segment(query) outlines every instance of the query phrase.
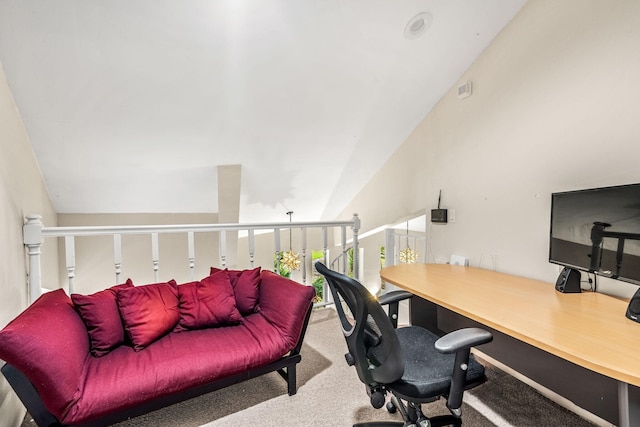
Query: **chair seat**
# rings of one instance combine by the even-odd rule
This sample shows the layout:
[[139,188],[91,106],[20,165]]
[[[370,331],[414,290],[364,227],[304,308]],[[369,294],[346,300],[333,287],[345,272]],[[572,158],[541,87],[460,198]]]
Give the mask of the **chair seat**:
[[[408,326],[396,330],[399,341],[405,357],[405,369],[402,378],[387,386],[405,399],[416,401],[426,402],[443,395],[447,395],[450,388],[452,367],[454,363],[455,354],[443,354],[436,350],[435,343],[439,337],[426,329],[420,327]],[[469,361],[469,367],[466,377],[466,386],[472,387],[485,381],[484,368],[471,354]]]

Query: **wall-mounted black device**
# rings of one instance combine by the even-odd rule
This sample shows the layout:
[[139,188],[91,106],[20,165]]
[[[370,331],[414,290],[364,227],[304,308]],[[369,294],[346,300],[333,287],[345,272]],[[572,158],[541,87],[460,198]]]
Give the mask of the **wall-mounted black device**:
[[448,220],[447,213],[447,209],[442,209],[440,208],[441,196],[441,189],[439,193],[438,204],[438,208],[436,209],[432,209],[431,212],[431,222],[436,223],[441,223],[446,224]]
[[435,223],[447,223],[447,209],[432,209],[431,212],[431,221]]

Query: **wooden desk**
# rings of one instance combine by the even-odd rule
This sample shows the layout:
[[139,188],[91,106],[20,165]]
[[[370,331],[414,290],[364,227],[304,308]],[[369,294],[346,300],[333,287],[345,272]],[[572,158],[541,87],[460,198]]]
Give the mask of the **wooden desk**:
[[382,279],[409,291],[422,298],[532,346],[579,366],[617,381],[619,426],[640,426],[640,325],[625,318],[627,302],[599,293],[564,294],[557,292],[552,284],[502,273],[470,267],[436,264],[404,264],[385,268],[381,272]]

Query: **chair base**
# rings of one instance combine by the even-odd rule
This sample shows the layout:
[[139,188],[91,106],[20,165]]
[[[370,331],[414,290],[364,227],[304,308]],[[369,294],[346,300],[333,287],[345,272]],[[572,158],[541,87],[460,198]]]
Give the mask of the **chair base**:
[[401,422],[368,422],[366,423],[362,423],[354,424],[353,427],[395,427],[402,426],[405,424]]
[[[430,424],[428,425],[431,427],[444,427],[448,426],[457,427],[462,427],[462,419],[451,415],[443,415],[439,416],[433,417],[429,419]],[[402,422],[366,422],[362,423],[354,424],[353,427],[402,427],[406,424]],[[420,427],[418,424],[416,427]]]

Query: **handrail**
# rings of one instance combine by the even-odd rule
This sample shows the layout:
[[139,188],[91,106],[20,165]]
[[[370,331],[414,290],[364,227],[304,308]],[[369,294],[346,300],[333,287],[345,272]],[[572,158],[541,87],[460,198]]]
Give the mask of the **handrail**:
[[28,284],[30,303],[39,297],[42,291],[41,262],[41,248],[45,238],[65,238],[65,262],[69,287],[69,292],[73,292],[73,281],[75,274],[75,237],[84,236],[100,236],[109,235],[113,236],[114,254],[114,272],[118,283],[121,267],[122,235],[145,234],[151,236],[152,246],[153,269],[156,280],[159,268],[159,252],[158,234],[186,233],[188,238],[188,266],[193,277],[195,261],[194,234],[201,232],[219,232],[220,266],[226,268],[228,232],[247,232],[249,245],[249,261],[252,267],[254,262],[255,242],[254,230],[273,230],[274,236],[275,252],[280,252],[280,230],[300,229],[302,233],[302,269],[303,283],[306,283],[306,230],[310,228],[321,228],[323,237],[324,263],[328,262],[328,229],[336,227],[341,229],[341,247],[346,247],[346,228],[351,227],[353,236],[354,258],[354,273],[357,279],[359,263],[357,251],[358,245],[358,232],[360,228],[360,218],[355,213],[349,221],[288,222],[233,224],[184,224],[162,225],[104,226],[76,226],[50,227],[44,226],[39,215],[29,215],[23,227],[23,239],[29,258]]
[[[283,229],[296,228],[323,227],[337,227],[353,225],[354,221],[350,220],[348,221],[306,222],[251,223],[243,224],[191,224],[157,225],[113,226],[78,226],[48,227],[42,226],[41,233],[42,237],[88,236],[122,234],[176,233],[181,233],[191,231],[197,232],[228,231],[239,231],[253,229]],[[27,216],[28,221],[26,225],[30,225],[30,221],[35,218],[40,219],[38,215]]]

